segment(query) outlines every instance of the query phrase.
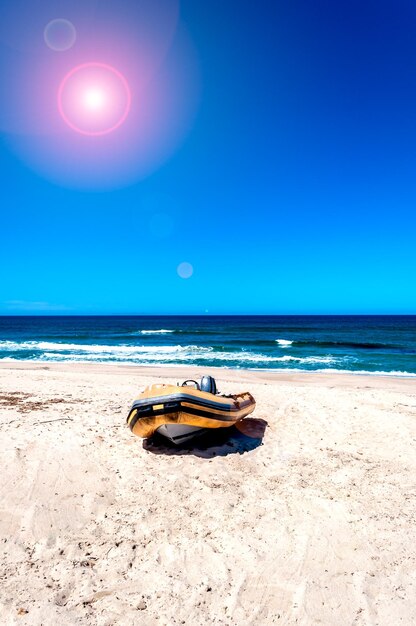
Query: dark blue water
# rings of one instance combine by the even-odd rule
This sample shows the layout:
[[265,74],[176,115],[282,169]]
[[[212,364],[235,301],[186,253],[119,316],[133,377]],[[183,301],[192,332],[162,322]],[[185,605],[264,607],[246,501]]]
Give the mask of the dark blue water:
[[110,362],[165,366],[178,365],[193,365],[235,368],[322,371],[334,370],[361,373],[365,372],[398,375],[416,375],[416,316],[175,316],[49,317],[0,317],[0,360],[7,361],[19,360],[56,361]]

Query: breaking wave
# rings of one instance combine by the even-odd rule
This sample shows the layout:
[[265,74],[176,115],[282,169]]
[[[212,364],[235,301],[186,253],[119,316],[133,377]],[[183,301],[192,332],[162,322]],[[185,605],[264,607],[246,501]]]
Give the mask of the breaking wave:
[[175,330],[163,329],[158,329],[154,330],[141,330],[130,333],[133,335],[151,335],[168,334],[176,332]]
[[393,349],[400,350],[405,349],[403,346],[379,342],[363,342],[347,341],[313,340],[292,340],[292,341],[280,339],[274,340],[282,347],[286,347],[289,345],[304,347],[333,348],[348,348],[370,350],[389,350]]
[[275,342],[281,347],[287,347],[291,346],[294,342],[290,340],[282,339],[276,339]]
[[0,341],[0,352],[10,353],[6,358],[15,358],[46,361],[66,361],[129,362],[146,365],[159,363],[182,364],[198,364],[208,362],[219,365],[225,363],[230,366],[243,367],[248,367],[253,364],[283,364],[291,362],[305,365],[312,364],[317,365],[334,364],[340,361],[329,355],[300,357],[287,355],[277,356],[246,350],[233,351],[227,350],[217,350],[210,346],[187,345],[159,346],[112,345],[63,343],[39,341],[14,342],[10,341]]

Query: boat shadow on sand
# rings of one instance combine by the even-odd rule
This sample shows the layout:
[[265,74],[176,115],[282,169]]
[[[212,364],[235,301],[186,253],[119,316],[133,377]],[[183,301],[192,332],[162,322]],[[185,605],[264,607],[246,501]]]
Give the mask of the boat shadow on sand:
[[156,433],[151,438],[143,440],[143,448],[147,451],[157,454],[174,455],[194,455],[201,458],[210,459],[217,456],[226,456],[230,454],[242,454],[253,450],[262,445],[265,430],[268,424],[266,420],[253,418],[245,418],[235,425],[228,428],[223,428],[213,429],[195,439],[177,446],[164,437]]

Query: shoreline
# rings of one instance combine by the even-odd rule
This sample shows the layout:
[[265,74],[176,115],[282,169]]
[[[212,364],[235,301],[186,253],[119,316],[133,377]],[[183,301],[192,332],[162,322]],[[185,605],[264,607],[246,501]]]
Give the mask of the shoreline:
[[166,379],[189,376],[189,370],[194,371],[200,377],[205,374],[209,374],[219,379],[235,381],[274,383],[306,383],[315,382],[320,383],[328,381],[332,378],[344,386],[369,386],[380,387],[381,384],[401,382],[406,386],[410,384],[414,388],[416,374],[400,375],[373,373],[349,372],[332,370],[327,372],[313,370],[309,371],[293,370],[229,368],[208,366],[178,365],[142,365],[134,363],[112,363],[76,361],[72,362],[59,361],[47,362],[28,360],[17,360],[12,363],[0,362],[0,371],[8,370],[61,371],[85,371],[118,374],[135,373],[142,376],[149,377],[153,376]]

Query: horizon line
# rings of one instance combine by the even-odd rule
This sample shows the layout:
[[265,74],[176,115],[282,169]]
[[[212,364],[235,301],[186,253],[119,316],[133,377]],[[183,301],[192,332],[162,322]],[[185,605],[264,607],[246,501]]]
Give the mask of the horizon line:
[[416,317],[416,312],[411,313],[211,313],[148,313],[144,314],[136,313],[75,313],[71,314],[43,313],[0,313],[0,318],[31,318],[36,317],[43,318],[47,317],[52,318],[93,317],[191,317]]

